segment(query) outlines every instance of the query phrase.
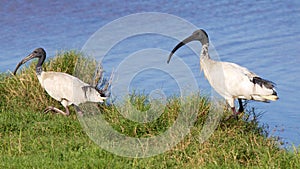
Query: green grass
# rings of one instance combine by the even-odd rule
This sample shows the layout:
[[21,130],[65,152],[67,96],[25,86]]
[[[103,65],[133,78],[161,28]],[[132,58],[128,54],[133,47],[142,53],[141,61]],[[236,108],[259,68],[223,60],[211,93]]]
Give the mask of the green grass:
[[[198,105],[197,118],[188,135],[171,150],[159,155],[147,158],[132,158],[119,156],[102,149],[88,137],[75,113],[71,107],[71,115],[67,117],[61,115],[40,113],[46,106],[51,105],[62,108],[60,103],[49,97],[39,84],[34,71],[35,61],[28,66],[18,71],[18,76],[13,76],[9,73],[1,73],[0,79],[0,168],[300,168],[300,161],[299,148],[295,148],[294,152],[287,151],[279,147],[278,139],[268,137],[267,128],[259,125],[256,116],[253,111],[247,111],[239,121],[231,120],[219,123],[216,129],[208,140],[200,144],[198,138],[205,121],[208,116],[211,104],[206,97],[196,95],[197,104],[194,99],[187,100],[187,104]],[[144,138],[156,136],[166,131],[179,116],[181,103],[178,97],[169,98],[166,106],[162,107],[163,113],[160,117],[149,123],[139,123],[127,119],[121,114],[128,111],[127,105],[131,104],[143,112],[149,109],[145,95],[135,94],[124,100],[124,106],[121,110],[111,105],[98,105],[99,109],[103,110],[102,117],[117,131],[131,137]],[[57,54],[60,55],[46,62],[44,67],[48,70],[59,71],[76,74],[75,69],[77,61],[82,58],[80,53],[71,51]],[[225,116],[229,116],[231,112],[224,111]],[[95,117],[99,114],[88,115],[85,117]]]

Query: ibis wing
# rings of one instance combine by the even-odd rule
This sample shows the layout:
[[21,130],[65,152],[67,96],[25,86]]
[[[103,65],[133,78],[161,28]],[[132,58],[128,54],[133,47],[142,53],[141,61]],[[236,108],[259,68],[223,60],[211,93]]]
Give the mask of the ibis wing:
[[[74,100],[80,99],[79,97],[78,99],[78,94],[83,93],[81,89],[83,86],[87,86],[89,85],[85,83],[79,79],[75,77],[65,73],[59,72],[43,72],[39,78],[40,81],[42,86],[50,96],[59,101],[63,99],[69,100],[71,105],[72,104]],[[76,94],[76,99],[75,97]]]

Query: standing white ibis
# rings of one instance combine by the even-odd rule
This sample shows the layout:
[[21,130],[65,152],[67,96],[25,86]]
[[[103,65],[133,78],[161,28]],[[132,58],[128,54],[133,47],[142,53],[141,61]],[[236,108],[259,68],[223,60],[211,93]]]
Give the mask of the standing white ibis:
[[[200,29],[201,30],[196,30],[193,34],[182,41],[172,50],[169,56],[167,63],[169,63],[172,56],[178,48],[192,41],[200,41],[202,45],[202,48],[200,56],[200,64],[201,68],[204,72],[204,74],[207,79],[216,92],[220,94],[227,102],[231,108],[233,112],[233,116],[237,117],[238,114],[244,111],[242,103],[242,99],[249,100],[253,100],[265,102],[274,101],[278,99],[278,97],[275,89],[275,85],[273,82],[263,79],[254,73],[245,68],[233,63],[216,61],[211,59],[208,51],[209,43],[209,39],[207,34],[204,30]],[[238,99],[239,104],[239,108],[238,113],[235,109],[234,100]]]
[[101,92],[98,91],[97,88],[86,83],[77,78],[66,73],[60,72],[46,72],[42,70],[42,65],[46,58],[46,51],[42,48],[37,48],[20,62],[18,64],[15,69],[13,73],[15,75],[18,69],[21,65],[34,58],[38,58],[38,62],[36,66],[36,74],[41,85],[51,97],[60,102],[65,108],[65,112],[57,108],[52,106],[48,106],[43,112],[46,113],[51,110],[64,115],[69,116],[69,111],[68,106],[73,104],[78,112],[79,115],[82,115],[82,113],[78,106],[80,103],[89,102],[102,102],[106,99]]

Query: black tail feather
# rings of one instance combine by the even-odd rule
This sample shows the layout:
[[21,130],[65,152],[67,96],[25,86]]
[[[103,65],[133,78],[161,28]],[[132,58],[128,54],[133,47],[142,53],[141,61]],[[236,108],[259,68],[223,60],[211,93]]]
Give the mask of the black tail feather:
[[254,82],[252,83],[257,84],[261,86],[261,87],[264,86],[269,89],[273,89],[275,85],[275,83],[271,81],[263,79],[259,77],[253,77],[252,81],[250,82]]

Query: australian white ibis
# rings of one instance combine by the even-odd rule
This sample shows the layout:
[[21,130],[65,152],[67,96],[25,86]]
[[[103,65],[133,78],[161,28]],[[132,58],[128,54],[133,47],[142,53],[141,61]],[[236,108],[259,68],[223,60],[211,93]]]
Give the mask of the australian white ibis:
[[46,72],[42,70],[42,65],[46,58],[46,51],[42,48],[37,48],[20,62],[18,64],[15,69],[13,73],[15,74],[20,66],[30,60],[34,58],[38,58],[38,62],[36,66],[36,74],[41,85],[51,97],[60,102],[65,108],[65,112],[57,108],[52,106],[48,106],[44,111],[45,113],[51,110],[64,115],[68,116],[69,114],[68,106],[73,104],[78,112],[79,115],[82,115],[82,113],[78,106],[80,103],[89,102],[102,102],[106,99],[103,95],[97,88],[86,83],[77,78],[66,73],[60,72]]
[[[182,41],[172,50],[169,56],[167,63],[169,63],[172,56],[180,47],[192,41],[200,41],[202,45],[202,48],[200,56],[200,64],[201,68],[204,72],[205,77],[206,77],[210,84],[215,90],[218,93],[225,99],[231,108],[233,112],[233,116],[237,117],[238,114],[244,111],[242,103],[242,99],[249,100],[253,100],[265,102],[274,101],[278,99],[278,97],[275,88],[274,89],[275,84],[268,80],[263,79],[254,73],[245,68],[233,63],[216,61],[211,59],[208,51],[209,43],[209,39],[207,34],[204,30],[200,29],[201,30],[196,30],[193,34]],[[239,108],[238,113],[235,109],[234,102],[235,99],[238,99],[239,104]]]

